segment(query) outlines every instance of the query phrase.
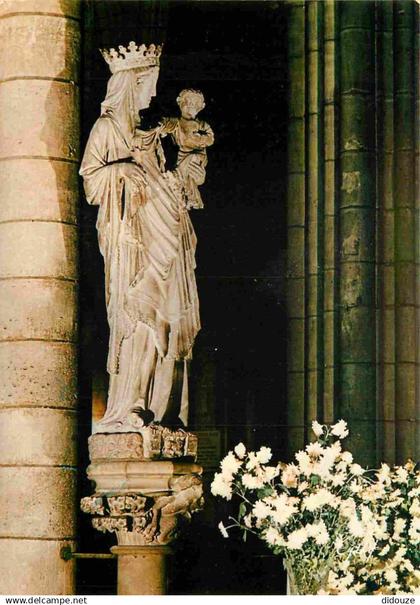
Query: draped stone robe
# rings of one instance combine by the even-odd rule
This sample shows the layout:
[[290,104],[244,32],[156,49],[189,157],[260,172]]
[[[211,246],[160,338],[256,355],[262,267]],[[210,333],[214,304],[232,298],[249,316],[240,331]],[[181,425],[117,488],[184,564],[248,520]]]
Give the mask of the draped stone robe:
[[200,327],[198,298],[194,273],[196,238],[185,204],[184,197],[176,175],[164,170],[158,158],[162,155],[158,130],[138,133],[136,139],[141,145],[143,156],[141,165],[130,163],[131,142],[124,135],[117,120],[111,115],[104,114],[94,125],[87,144],[80,172],[83,177],[87,201],[91,204],[99,205],[97,227],[100,250],[104,258],[107,314],[110,328],[110,339],[107,369],[111,376],[106,414],[96,430],[109,432],[134,430],[129,420],[131,409],[137,406],[153,410],[156,420],[168,425],[176,424],[178,419],[187,424],[188,404],[187,362],[190,358],[195,337]]

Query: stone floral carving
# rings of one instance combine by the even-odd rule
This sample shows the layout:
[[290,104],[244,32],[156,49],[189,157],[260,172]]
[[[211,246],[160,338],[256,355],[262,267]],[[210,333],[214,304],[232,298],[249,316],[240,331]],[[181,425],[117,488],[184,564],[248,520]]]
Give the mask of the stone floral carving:
[[81,510],[86,513],[90,514],[99,515],[104,515],[105,511],[102,500],[102,496],[88,496],[81,499]]
[[155,424],[144,428],[138,433],[99,433],[92,435],[89,439],[89,452],[91,461],[104,460],[148,460],[182,458],[186,457],[195,460],[197,456],[198,442],[197,438],[194,434],[180,430],[174,431]]
[[146,504],[146,498],[136,494],[134,495],[110,496],[107,498],[109,510],[111,516],[128,515],[135,515],[143,512]]
[[171,543],[177,536],[183,524],[189,521],[193,513],[201,509],[203,505],[203,494],[201,477],[193,474],[174,477],[170,482],[170,492],[166,495],[158,494],[151,496],[135,494],[100,496],[96,494],[82,499],[81,507],[83,511],[93,515],[92,523],[94,528],[102,532],[117,533],[119,544],[130,543],[135,543],[139,545],[163,545]]
[[115,459],[142,459],[144,455],[143,444],[143,440],[141,435],[137,433],[124,433],[120,434],[97,434],[89,439],[89,451],[90,459],[94,460],[110,458]]
[[165,458],[176,458],[184,456],[185,449],[186,433],[182,434],[181,432],[175,432],[165,428],[162,432],[162,438],[163,442],[162,447],[162,456]]
[[99,206],[97,225],[100,252],[104,256],[106,300],[110,337],[107,367],[110,379],[106,414],[94,431],[99,433],[132,432],[154,420],[167,427],[187,426],[188,416],[188,367],[196,334],[200,330],[199,305],[195,276],[195,260],[196,238],[187,208],[201,206],[197,185],[204,181],[206,157],[205,147],[213,142],[211,128],[185,115],[195,116],[198,110],[194,103],[187,109],[188,93],[180,104],[183,114],[172,134],[181,146],[177,169],[172,173],[165,170],[161,137],[165,134],[163,126],[147,131],[141,129],[139,113],[148,107],[156,92],[161,48],[152,45],[147,48],[131,42],[127,47],[102,52],[113,74],[108,83],[106,97],[101,106],[101,115],[92,128],[80,169],[88,203]]

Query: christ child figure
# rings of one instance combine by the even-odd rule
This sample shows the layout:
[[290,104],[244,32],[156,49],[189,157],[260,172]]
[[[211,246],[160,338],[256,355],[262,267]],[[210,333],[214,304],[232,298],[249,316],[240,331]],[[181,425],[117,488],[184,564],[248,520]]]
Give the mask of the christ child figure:
[[204,183],[206,174],[207,156],[206,148],[214,143],[214,134],[210,126],[205,122],[196,118],[197,114],[205,107],[204,96],[200,91],[184,88],[176,99],[181,111],[181,116],[177,118],[165,118],[162,123],[162,134],[171,134],[173,141],[179,147],[175,172],[179,175],[183,183],[186,199],[186,205],[188,209],[193,208],[198,209],[204,207],[198,187]]

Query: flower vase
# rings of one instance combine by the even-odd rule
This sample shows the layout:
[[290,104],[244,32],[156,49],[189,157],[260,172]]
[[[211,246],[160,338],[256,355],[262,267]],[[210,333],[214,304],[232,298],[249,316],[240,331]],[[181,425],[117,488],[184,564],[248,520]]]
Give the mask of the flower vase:
[[331,567],[330,563],[327,561],[316,562],[312,561],[299,560],[299,562],[285,558],[284,561],[284,566],[287,572],[287,595],[315,595],[322,591],[326,591],[327,587],[329,574]]

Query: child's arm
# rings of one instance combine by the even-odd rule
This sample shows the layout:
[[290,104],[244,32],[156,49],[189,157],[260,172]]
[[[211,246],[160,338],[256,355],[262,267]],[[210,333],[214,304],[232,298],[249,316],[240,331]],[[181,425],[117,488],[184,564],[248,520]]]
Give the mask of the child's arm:
[[179,122],[178,118],[163,117],[159,124],[160,132],[161,136],[165,136],[168,134],[173,134],[177,127]]
[[206,122],[196,121],[194,125],[194,129],[188,132],[186,129],[182,131],[183,135],[183,146],[188,147],[192,149],[203,149],[213,144],[214,142],[214,136],[213,132],[211,128]]
[[204,147],[211,146],[214,142],[214,134],[212,129],[208,123],[204,122],[199,122],[199,129],[197,132],[201,139],[203,148]]

